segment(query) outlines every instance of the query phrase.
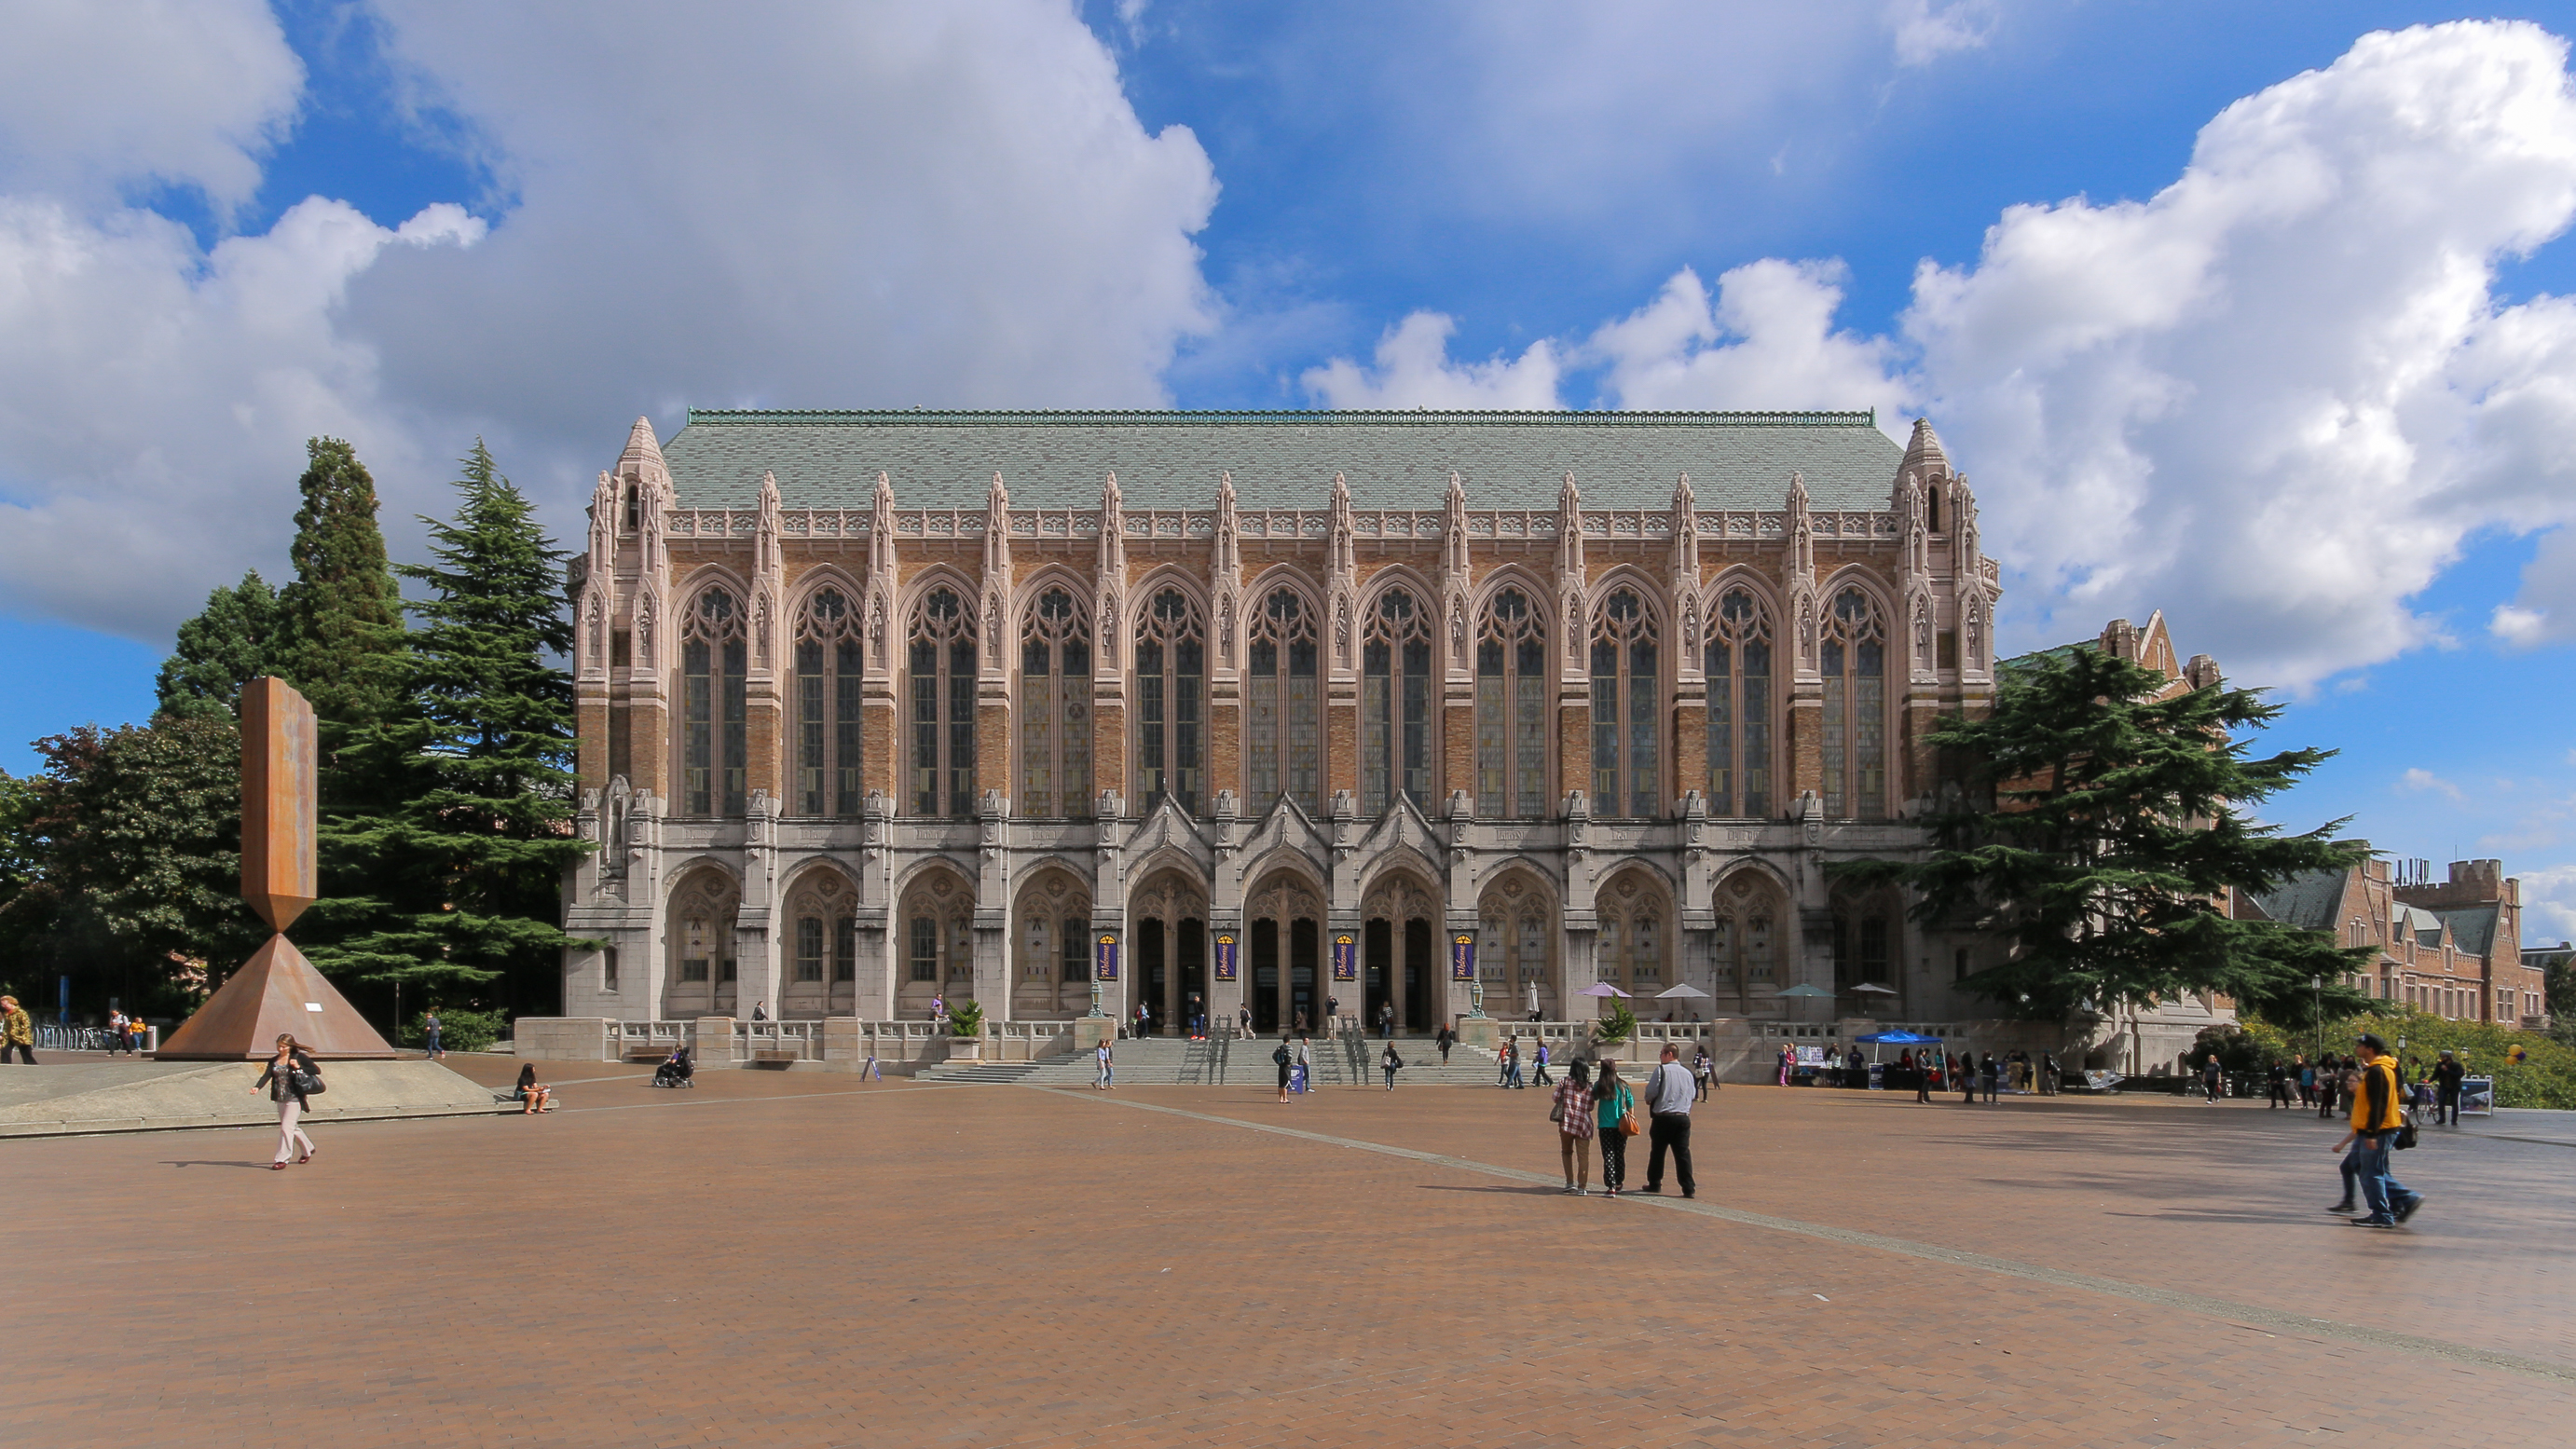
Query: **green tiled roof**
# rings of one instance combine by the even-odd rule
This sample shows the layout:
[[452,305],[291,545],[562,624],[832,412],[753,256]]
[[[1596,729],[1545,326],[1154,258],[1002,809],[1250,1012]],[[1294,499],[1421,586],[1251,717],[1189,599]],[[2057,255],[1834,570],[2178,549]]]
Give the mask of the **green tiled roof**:
[[2348,870],[2322,869],[2295,875],[2274,890],[2253,896],[2265,915],[2277,922],[2317,930],[2334,930],[2338,924],[2334,917],[2343,895],[2349,874]]
[[2481,956],[2487,955],[2494,944],[2500,910],[2498,905],[2488,904],[2430,912],[2448,924],[2455,946],[2464,953]]
[[1873,412],[1047,411],[694,411],[663,449],[683,507],[753,507],[762,473],[774,473],[787,507],[865,508],[882,469],[903,508],[981,508],[994,473],[1003,474],[1014,507],[1095,508],[1105,474],[1115,471],[1126,508],[1212,507],[1220,473],[1230,471],[1243,507],[1323,508],[1334,473],[1343,474],[1357,508],[1438,509],[1455,469],[1474,509],[1554,509],[1565,473],[1572,472],[1587,507],[1667,509],[1677,476],[1687,472],[1702,509],[1779,509],[1793,472],[1803,476],[1816,509],[1886,509],[1904,449],[1877,429]]

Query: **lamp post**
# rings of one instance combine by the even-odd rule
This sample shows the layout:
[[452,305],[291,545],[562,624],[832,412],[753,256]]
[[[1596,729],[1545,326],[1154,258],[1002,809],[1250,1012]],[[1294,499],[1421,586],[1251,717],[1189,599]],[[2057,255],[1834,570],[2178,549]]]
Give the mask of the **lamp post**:
[[2312,979],[2312,1059],[2322,1055],[2321,974],[2313,974]]

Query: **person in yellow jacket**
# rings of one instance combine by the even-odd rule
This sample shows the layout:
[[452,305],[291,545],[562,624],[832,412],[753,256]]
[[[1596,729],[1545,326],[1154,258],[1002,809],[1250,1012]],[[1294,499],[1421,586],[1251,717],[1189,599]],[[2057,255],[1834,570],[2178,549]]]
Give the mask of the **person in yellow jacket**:
[[14,996],[0,996],[0,1064],[5,1064],[14,1050],[26,1066],[36,1064],[32,1051],[34,1028],[32,1017],[19,1004]]
[[2374,1034],[2362,1034],[2356,1041],[2362,1066],[2359,1086],[2353,1095],[2350,1131],[2336,1149],[2351,1145],[2346,1165],[2357,1183],[2369,1213],[2351,1220],[2355,1226],[2389,1229],[2402,1225],[2420,1209],[2425,1199],[2396,1180],[2389,1170],[2389,1156],[2397,1131],[2404,1125],[2403,1096],[2395,1060],[2387,1054],[2386,1042]]

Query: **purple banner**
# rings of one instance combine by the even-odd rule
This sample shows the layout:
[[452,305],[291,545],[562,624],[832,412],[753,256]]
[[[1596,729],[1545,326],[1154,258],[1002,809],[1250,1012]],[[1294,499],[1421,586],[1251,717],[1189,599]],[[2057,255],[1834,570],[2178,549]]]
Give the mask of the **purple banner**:
[[1215,938],[1215,979],[1224,982],[1232,982],[1237,980],[1238,945],[1236,936],[1229,932],[1221,932]]
[[1476,978],[1476,940],[1471,934],[1459,933],[1452,938],[1452,980],[1458,982],[1473,982]]
[[1357,951],[1354,938],[1348,933],[1335,935],[1332,946],[1332,975],[1335,982],[1355,982],[1357,978]]
[[1097,980],[1104,982],[1114,982],[1118,980],[1118,940],[1113,934],[1103,934],[1097,938],[1095,949],[1095,975]]

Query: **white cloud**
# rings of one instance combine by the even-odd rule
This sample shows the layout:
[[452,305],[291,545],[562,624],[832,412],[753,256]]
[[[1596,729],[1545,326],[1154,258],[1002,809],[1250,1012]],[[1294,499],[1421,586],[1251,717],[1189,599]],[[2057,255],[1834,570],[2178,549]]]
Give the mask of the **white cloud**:
[[265,236],[234,237],[203,253],[183,227],[148,212],[123,210],[92,221],[45,197],[0,201],[0,563],[0,607],[151,638],[202,601],[207,587],[255,562],[277,574],[276,550],[290,521],[305,437],[323,432],[349,436],[377,469],[417,473],[427,458],[378,397],[371,349],[340,334],[332,314],[347,284],[390,247],[453,249],[479,238],[483,225],[452,204],[432,207],[394,231],[374,224],[344,203],[311,198],[285,213]]
[[2512,874],[2522,882],[2522,899],[2525,912],[2521,943],[2528,948],[2576,938],[2576,864],[2545,867],[2515,869]]
[[1887,20],[1893,34],[1897,62],[1908,67],[1927,65],[1950,53],[1983,48],[1988,44],[1999,20],[1995,0],[1954,0],[1948,5],[1936,5],[1930,0],[1897,0],[1888,7]]
[[2434,792],[2456,803],[2465,803],[2466,796],[2458,786],[2420,767],[2411,767],[2403,772],[2398,788],[2409,793]]
[[1447,343],[1456,325],[1451,317],[1416,311],[1383,336],[1376,349],[1374,371],[1342,358],[1303,373],[1302,384],[1320,405],[1336,408],[1549,409],[1558,407],[1559,362],[1552,344],[1544,340],[1532,344],[1520,357],[1511,360],[1499,355],[1485,362],[1454,363],[1447,358]]
[[[255,190],[262,143],[293,109],[300,72],[214,33],[216,19],[273,22],[259,6],[174,6],[181,41],[203,47],[210,80],[193,92],[163,56],[177,94],[159,123],[23,122],[37,110],[0,99],[13,155],[37,156],[0,190],[0,608],[153,638],[247,564],[278,570],[306,434],[350,436],[379,478],[389,530],[443,506],[450,461],[481,431],[515,474],[561,504],[578,499],[639,411],[672,418],[681,405],[1156,405],[1177,342],[1213,324],[1193,238],[1216,199],[1211,165],[1188,130],[1141,127],[1105,48],[1061,0],[769,7],[758,25],[709,24],[702,8],[678,4],[476,5],[385,0],[381,27],[410,96],[452,114],[499,185],[489,232],[449,205],[390,232],[338,201],[307,200],[268,231],[201,250],[175,222],[117,199],[134,177],[182,180],[225,202]],[[13,37],[6,63],[29,75],[76,70],[138,86],[142,61],[107,68],[96,36],[68,24]]]
[[1623,407],[1646,409],[1828,409],[1873,406],[1892,422],[1910,405],[1907,382],[1892,372],[1897,360],[1891,342],[1833,330],[1847,272],[1841,263],[1762,260],[1722,273],[1715,300],[1693,270],[1682,270],[1644,309],[1595,331],[1580,356],[1608,364],[1607,386]]
[[8,8],[8,42],[0,45],[0,193],[47,192],[93,202],[112,201],[120,187],[153,181],[198,188],[221,209],[246,201],[261,179],[259,156],[292,119],[304,72],[263,0],[21,0]]

